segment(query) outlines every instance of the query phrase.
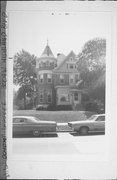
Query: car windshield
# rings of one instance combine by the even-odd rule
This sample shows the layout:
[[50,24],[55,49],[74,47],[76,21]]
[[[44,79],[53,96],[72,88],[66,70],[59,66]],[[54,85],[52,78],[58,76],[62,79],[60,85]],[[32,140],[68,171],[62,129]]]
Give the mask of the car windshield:
[[39,119],[35,117],[31,117],[30,120],[30,122],[38,122],[39,120]]
[[97,116],[95,115],[93,115],[87,120],[95,120],[93,119]]

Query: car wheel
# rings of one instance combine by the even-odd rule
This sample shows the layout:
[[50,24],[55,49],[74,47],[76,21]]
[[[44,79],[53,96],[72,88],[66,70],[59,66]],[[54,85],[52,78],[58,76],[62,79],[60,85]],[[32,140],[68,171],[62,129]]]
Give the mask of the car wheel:
[[87,135],[89,130],[89,128],[87,127],[81,127],[79,131],[80,135]]
[[35,136],[39,136],[40,132],[37,130],[33,130],[33,135]]

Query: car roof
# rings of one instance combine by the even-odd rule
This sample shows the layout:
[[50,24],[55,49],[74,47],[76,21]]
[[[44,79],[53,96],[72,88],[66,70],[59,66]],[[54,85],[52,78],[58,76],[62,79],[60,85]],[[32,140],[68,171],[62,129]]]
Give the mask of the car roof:
[[13,118],[25,118],[30,119],[31,117],[31,119],[36,117],[32,116],[13,116]]
[[96,116],[105,116],[105,114],[93,114]]

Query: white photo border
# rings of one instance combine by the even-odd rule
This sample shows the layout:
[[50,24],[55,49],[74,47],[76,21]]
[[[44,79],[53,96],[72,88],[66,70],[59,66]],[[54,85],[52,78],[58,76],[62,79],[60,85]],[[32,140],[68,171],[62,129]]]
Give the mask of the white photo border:
[[[12,108],[13,100],[13,71],[10,70],[13,69],[13,62],[11,58],[7,60],[7,71],[8,75],[7,92],[7,118],[9,121],[7,122],[8,128],[8,138],[7,136],[8,143],[7,148],[8,146],[8,155],[9,169],[11,169],[15,162],[18,161],[21,168],[21,163],[24,163],[28,173],[33,177],[35,171],[34,168],[38,169],[39,166],[41,170],[39,178],[64,178],[68,177],[69,178],[106,178],[115,177],[116,173],[114,170],[117,158],[115,152],[116,147],[115,144],[117,135],[116,130],[116,123],[115,119],[116,115],[115,116],[116,110],[116,103],[115,99],[117,100],[116,96],[117,88],[115,84],[116,80],[115,76],[116,72],[116,61],[115,63],[116,55],[117,39],[116,35],[117,25],[116,26],[117,18],[117,6],[116,2],[78,2],[74,1],[64,2],[33,2],[35,1],[27,2],[17,2],[8,2],[7,7],[8,17],[8,21],[10,24],[10,13],[17,11],[27,11],[25,12],[33,11],[48,12],[46,13],[52,12],[56,13],[60,12],[65,13],[69,13],[76,12],[74,13],[87,12],[102,12],[109,13],[111,18],[111,29],[110,36],[107,41],[107,48],[106,53],[107,51],[106,70],[106,117],[107,121],[106,126],[106,131],[107,141],[106,145],[107,147],[106,158],[100,159],[97,155],[94,159],[89,156],[79,159],[76,155],[68,156],[62,156],[57,154],[50,156],[51,155],[36,156],[15,155],[12,152],[12,123],[13,106]],[[30,173],[29,163],[33,170],[32,176]],[[100,174],[98,173],[100,168],[104,170]],[[9,58],[10,58],[9,53],[9,47],[7,50]],[[79,176],[77,173],[77,167],[79,170]],[[29,177],[29,175],[25,174],[24,177]],[[110,162],[113,162],[112,166],[110,166]],[[28,6],[29,2],[33,5]],[[92,174],[91,167],[93,167],[93,172]],[[57,173],[56,168],[60,169]],[[52,167],[54,172],[52,175]],[[46,172],[46,176],[44,172],[44,168]],[[18,173],[16,173],[16,177],[18,177]],[[95,170],[99,167],[98,171]],[[39,165],[37,168],[37,164]],[[8,38],[9,40],[9,33]],[[23,172],[23,170],[20,171]]]

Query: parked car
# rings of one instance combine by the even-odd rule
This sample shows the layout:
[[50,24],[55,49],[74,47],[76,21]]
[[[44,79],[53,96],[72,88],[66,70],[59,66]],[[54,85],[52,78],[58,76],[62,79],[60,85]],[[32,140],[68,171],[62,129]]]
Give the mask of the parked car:
[[80,134],[84,135],[88,134],[89,131],[100,131],[105,132],[105,114],[94,114],[96,115],[92,115],[89,119],[80,121],[68,122],[68,126],[72,128],[72,129]]
[[41,120],[35,117],[31,116],[14,116],[13,119],[13,135],[20,134],[31,134],[35,136],[39,136],[40,134],[51,133],[56,132],[57,124],[56,122],[52,121],[47,121]]

